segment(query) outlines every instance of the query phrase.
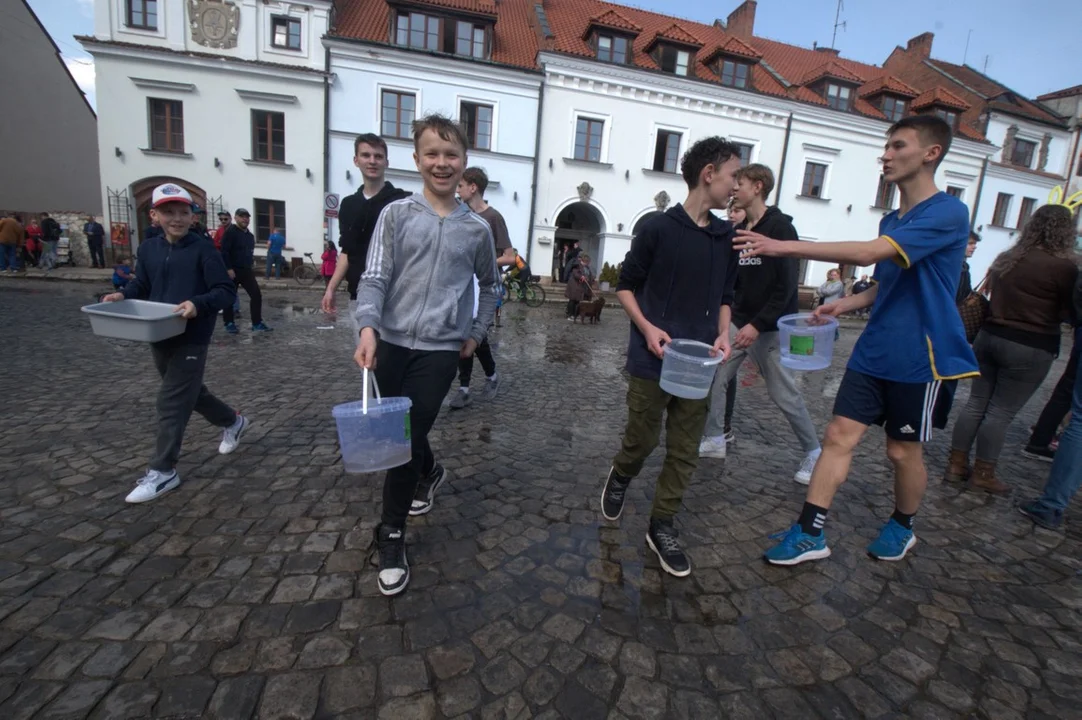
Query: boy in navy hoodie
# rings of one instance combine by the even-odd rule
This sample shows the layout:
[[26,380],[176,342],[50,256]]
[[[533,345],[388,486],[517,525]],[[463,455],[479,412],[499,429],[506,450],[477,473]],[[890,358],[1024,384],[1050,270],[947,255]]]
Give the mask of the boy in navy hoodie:
[[103,302],[139,299],[176,304],[175,313],[189,320],[184,333],[151,345],[154,363],[163,380],[157,398],[158,428],[155,452],[146,474],[126,498],[128,503],[140,503],[152,500],[178,486],[181,481],[175,468],[186,426],[193,410],[224,431],[218,452],[228,454],[234,451],[250,422],[210,393],[203,383],[208,346],[219,311],[231,307],[236,295],[234,284],[227,273],[223,259],[210,240],[192,230],[192,199],[188,192],[176,184],[166,183],[153,190],[150,214],[164,232],[141,243],[135,275],[122,290],[102,297]]
[[733,251],[733,226],[710,211],[727,207],[741,163],[737,146],[721,138],[713,137],[697,141],[683,156],[681,170],[689,189],[686,201],[649,222],[635,238],[624,261],[617,287],[617,297],[631,320],[628,354],[628,420],[620,451],[614,459],[602,494],[602,513],[607,520],[617,520],[622,512],[627,488],[659,441],[663,417],[666,413],[666,456],[657,482],[646,541],[666,572],[679,577],[690,575],[690,564],[682,549],[673,522],[698,461],[699,442],[707,417],[709,399],[691,400],[670,395],[660,388],[659,380],[664,344],[675,338],[696,340],[712,345],[714,353],[730,354],[729,328],[738,258]]

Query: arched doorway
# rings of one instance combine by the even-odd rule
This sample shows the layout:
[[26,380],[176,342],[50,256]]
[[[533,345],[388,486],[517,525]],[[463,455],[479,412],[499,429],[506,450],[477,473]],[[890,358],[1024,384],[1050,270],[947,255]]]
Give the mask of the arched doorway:
[[[183,179],[163,176],[145,178],[131,184],[130,190],[134,203],[136,214],[135,226],[133,234],[137,241],[142,239],[146,229],[151,223],[149,213],[151,196],[155,187],[168,182],[173,182],[179,185],[189,192],[194,202],[204,214],[207,202],[205,191],[200,187]],[[198,219],[206,227],[206,217],[201,215]]]
[[645,214],[636,221],[632,231],[632,236],[638,236],[646,223],[663,214],[661,211],[653,211]]
[[605,231],[604,220],[597,208],[584,201],[580,201],[571,204],[561,210],[556,219],[556,228],[553,250],[552,278],[563,282],[564,259],[568,249],[578,241],[581,251],[595,259],[599,259],[600,237]]

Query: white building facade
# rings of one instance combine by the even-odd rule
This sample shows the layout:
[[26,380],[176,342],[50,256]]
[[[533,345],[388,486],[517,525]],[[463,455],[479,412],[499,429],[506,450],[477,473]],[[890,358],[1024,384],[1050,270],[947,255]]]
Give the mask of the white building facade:
[[[762,163],[774,170],[778,185],[767,201],[792,217],[801,239],[811,241],[874,239],[882,215],[898,206],[898,191],[880,184],[879,158],[884,150],[887,122],[685,78],[661,76],[656,72],[553,53],[540,54],[545,80],[535,220],[531,245],[531,262],[535,273],[556,276],[560,245],[575,239],[594,260],[595,270],[622,262],[639,223],[684,199],[688,190],[675,162],[694,141],[715,134],[740,144],[744,161]],[[986,144],[958,137],[937,176],[938,184],[971,205],[977,194],[983,160],[996,149]],[[802,262],[800,283],[819,286],[834,263]],[[851,275],[871,271],[853,268]]]
[[[394,186],[420,193],[424,187],[416,168],[410,122],[432,112],[459,119],[466,126],[471,146],[467,156],[468,165],[484,168],[490,182],[484,198],[505,217],[512,245],[525,255],[528,240],[538,126],[538,106],[541,82],[540,72],[452,57],[438,57],[406,47],[378,47],[372,42],[331,36],[325,39],[333,81],[330,90],[328,122],[328,190],[342,197],[358,192],[364,182],[353,162],[355,137],[363,133],[376,133],[387,141],[389,166],[386,177]],[[338,238],[337,222],[331,221],[331,238]]]
[[153,186],[170,179],[181,183],[207,213],[210,227],[215,227],[217,210],[249,209],[257,242],[264,243],[274,227],[282,228],[287,239],[287,256],[310,252],[318,259],[323,241],[324,115],[327,76],[321,38],[327,30],[332,0],[190,0],[96,0],[94,36],[79,39],[95,59],[99,113],[98,132],[104,212],[115,244],[127,233],[134,251],[148,222],[147,205]]

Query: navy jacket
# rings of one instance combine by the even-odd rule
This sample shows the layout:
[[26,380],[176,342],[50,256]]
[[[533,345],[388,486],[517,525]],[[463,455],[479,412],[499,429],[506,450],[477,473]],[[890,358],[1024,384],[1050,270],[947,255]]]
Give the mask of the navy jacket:
[[[700,229],[680,205],[676,205],[664,214],[649,221],[634,239],[623,263],[616,290],[632,290],[647,321],[667,332],[674,339],[690,339],[713,344],[717,338],[721,305],[733,305],[738,256],[732,249],[734,232],[732,224],[712,216],[709,226]],[[633,323],[629,339],[627,370],[631,376],[657,381],[660,375],[661,361],[648,350],[645,338]]]
[[221,253],[227,270],[235,270],[239,268],[252,268],[254,264],[254,255],[255,239],[250,230],[242,229],[234,223],[223,234],[221,242]]
[[[775,258],[758,256],[738,259],[739,268],[732,317],[734,323],[740,328],[749,323],[761,333],[777,331],[777,320],[781,317],[798,311],[798,286],[799,260],[795,258]],[[753,230],[767,237],[775,239],[797,241],[799,237],[792,223],[792,218],[773,206],[768,208]]]
[[94,222],[84,224],[84,232],[88,238],[94,237],[99,239],[103,239],[104,233],[104,228],[100,223]]
[[197,309],[197,316],[188,321],[186,331],[180,335],[162,342],[181,344],[209,344],[219,311],[231,307],[236,297],[235,283],[228,276],[221,256],[210,240],[192,231],[172,245],[163,237],[154,237],[140,244],[135,276],[122,290],[126,299],[140,299],[175,304],[191,300]]

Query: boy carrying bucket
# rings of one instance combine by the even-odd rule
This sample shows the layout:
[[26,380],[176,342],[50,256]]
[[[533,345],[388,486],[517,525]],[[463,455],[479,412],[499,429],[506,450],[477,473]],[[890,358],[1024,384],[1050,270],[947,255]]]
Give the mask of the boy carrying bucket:
[[224,429],[218,452],[227,455],[236,449],[249,421],[212,394],[203,384],[208,347],[219,311],[231,306],[236,297],[234,284],[227,274],[223,259],[212,243],[192,229],[192,198],[186,190],[173,183],[164,183],[152,192],[150,215],[164,233],[146,240],[140,245],[136,272],[121,290],[103,297],[103,302],[139,299],[175,304],[175,312],[188,320],[185,331],[180,335],[151,344],[154,364],[162,379],[157,398],[158,427],[155,452],[146,474],[126,498],[127,503],[147,502],[179,486],[180,478],[175,469],[187,424],[193,411],[199,413],[211,424]]
[[737,146],[721,138],[712,136],[696,142],[682,158],[681,171],[689,189],[687,199],[651,221],[635,237],[623,263],[617,287],[617,297],[631,321],[628,354],[628,419],[620,450],[614,458],[602,494],[602,514],[610,522],[620,519],[628,487],[658,444],[663,418],[666,414],[666,455],[657,480],[646,543],[657,555],[664,571],[679,577],[690,575],[690,564],[681,547],[673,521],[698,462],[699,443],[707,417],[709,400],[677,397],[662,389],[659,382],[665,344],[674,339],[689,339],[712,345],[714,355],[730,356],[730,316],[739,257],[732,251],[734,233],[732,224],[718,219],[710,211],[727,207],[741,162]]
[[[459,125],[441,115],[430,115],[414,123],[414,159],[424,183],[424,193],[392,202],[382,211],[375,227],[358,290],[356,316],[361,338],[354,357],[360,367],[374,370],[382,395],[409,397],[412,461],[388,471],[384,480],[382,520],[374,532],[379,561],[378,586],[383,595],[397,595],[406,589],[410,576],[404,537],[407,516],[429,513],[436,491],[450,475],[434,458],[427,436],[455,376],[460,358],[470,357],[484,339],[495,314],[498,281],[493,235],[487,223],[456,198],[456,189],[466,166],[466,139]],[[474,275],[480,287],[476,318],[474,314]]]

